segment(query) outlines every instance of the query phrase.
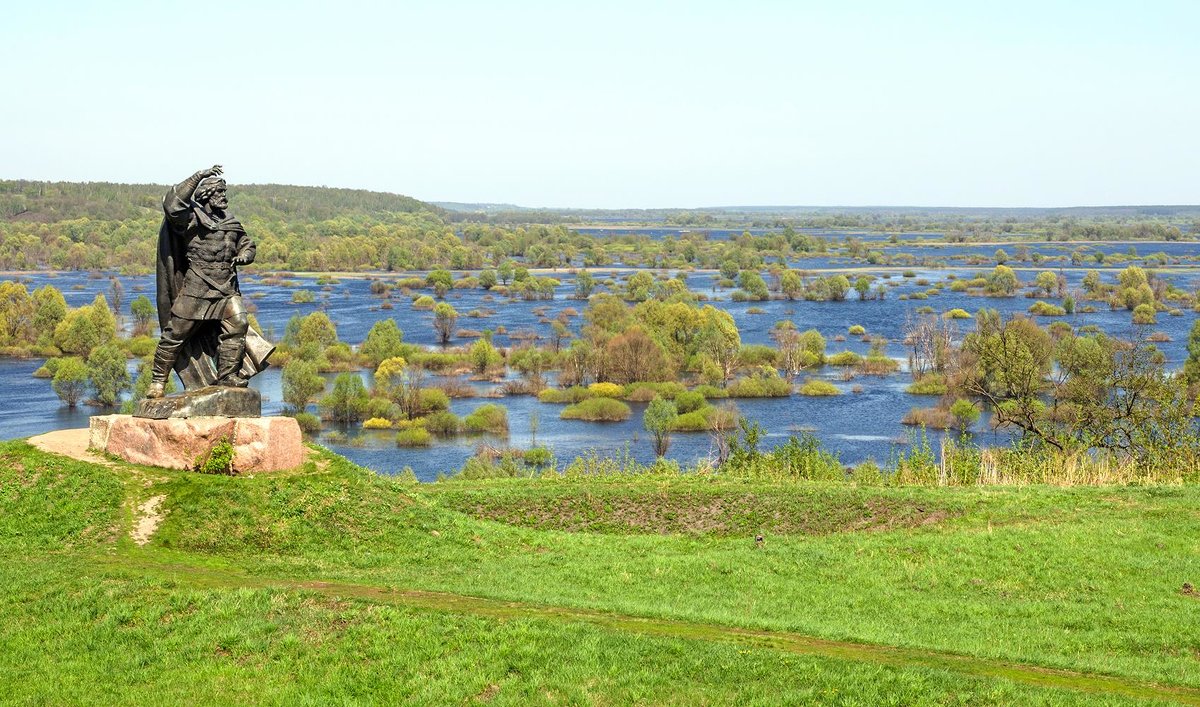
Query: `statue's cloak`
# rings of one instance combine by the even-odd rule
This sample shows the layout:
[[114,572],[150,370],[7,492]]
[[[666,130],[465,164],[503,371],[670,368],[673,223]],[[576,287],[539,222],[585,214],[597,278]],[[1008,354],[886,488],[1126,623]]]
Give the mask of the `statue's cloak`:
[[[186,253],[186,239],[173,232],[170,222],[165,217],[159,230],[156,272],[157,295],[156,300],[160,329],[165,330],[170,319],[172,307],[182,288],[188,265]],[[189,390],[215,384],[217,380],[217,351],[220,321],[203,321],[180,349],[174,368],[185,388]],[[251,327],[246,334],[246,345],[240,375],[249,378],[265,369],[269,365],[268,360],[276,348]],[[221,222],[224,228],[244,230],[239,222],[231,218]]]

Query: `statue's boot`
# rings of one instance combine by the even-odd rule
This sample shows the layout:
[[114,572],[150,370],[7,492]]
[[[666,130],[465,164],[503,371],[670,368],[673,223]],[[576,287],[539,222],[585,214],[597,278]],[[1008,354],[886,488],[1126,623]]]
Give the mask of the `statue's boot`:
[[145,397],[149,399],[161,398],[164,393],[166,382],[175,362],[178,350],[182,342],[169,339],[165,334],[156,348],[155,354],[152,365],[152,380]]
[[248,330],[248,316],[244,311],[221,320],[221,332],[218,338],[217,360],[218,366],[218,376],[217,385],[239,387],[246,387],[249,380],[241,375],[245,350],[245,337]]

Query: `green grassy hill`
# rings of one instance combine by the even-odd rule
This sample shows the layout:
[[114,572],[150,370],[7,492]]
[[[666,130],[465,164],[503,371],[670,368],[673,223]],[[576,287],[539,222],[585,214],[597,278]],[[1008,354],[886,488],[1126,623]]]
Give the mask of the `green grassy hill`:
[[[0,446],[0,693],[13,703],[407,703],[920,704],[1049,704],[1200,703],[1200,598],[1183,584],[1200,581],[1200,490],[1193,487],[1107,488],[869,488],[708,478],[564,478],[411,484],[383,478],[322,451],[297,473],[234,478],[70,461],[16,442]],[[162,522],[147,545],[129,538],[149,499],[161,497]]]

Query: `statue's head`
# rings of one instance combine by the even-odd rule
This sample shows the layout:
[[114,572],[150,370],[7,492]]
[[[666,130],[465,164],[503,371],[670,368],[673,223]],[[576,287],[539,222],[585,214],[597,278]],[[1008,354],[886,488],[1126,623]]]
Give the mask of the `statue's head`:
[[220,209],[226,208],[228,204],[225,180],[219,177],[209,177],[202,180],[198,185],[193,195],[193,200],[202,206],[207,205],[213,208]]

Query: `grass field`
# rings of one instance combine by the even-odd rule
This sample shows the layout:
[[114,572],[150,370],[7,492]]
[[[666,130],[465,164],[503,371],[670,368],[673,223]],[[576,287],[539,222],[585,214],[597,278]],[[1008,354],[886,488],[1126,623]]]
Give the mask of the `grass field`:
[[[1200,584],[1200,489],[1195,487],[1095,488],[878,488],[685,477],[507,480],[411,485],[374,475],[322,451],[299,473],[233,478],[72,461],[17,442],[0,445],[0,698],[9,703],[415,703],[918,704],[1200,704],[1200,595],[1186,587]],[[163,520],[147,545],[130,538],[146,500],[159,497]]]

